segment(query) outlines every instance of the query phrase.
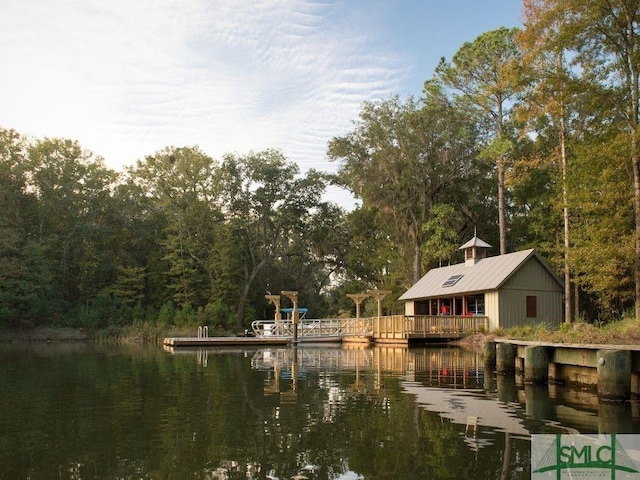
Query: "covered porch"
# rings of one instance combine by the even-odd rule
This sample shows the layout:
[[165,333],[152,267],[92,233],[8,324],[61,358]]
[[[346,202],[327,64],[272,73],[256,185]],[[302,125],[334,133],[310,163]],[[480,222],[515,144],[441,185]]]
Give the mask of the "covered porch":
[[[412,314],[415,316],[463,316],[467,317],[472,316],[485,316],[485,293],[474,294],[445,297],[439,297],[417,300],[413,301],[413,310]],[[408,315],[411,313],[406,311]]]

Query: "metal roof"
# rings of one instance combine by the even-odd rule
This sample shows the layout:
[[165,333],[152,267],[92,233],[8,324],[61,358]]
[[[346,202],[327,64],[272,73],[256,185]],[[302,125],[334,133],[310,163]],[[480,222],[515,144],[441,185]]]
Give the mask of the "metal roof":
[[[561,281],[545,261],[532,249],[507,254],[483,259],[478,261],[475,265],[469,266],[463,263],[432,269],[398,299],[401,300],[409,300],[429,298],[446,297],[456,295],[480,293],[498,289],[529,260],[533,258],[543,266],[559,285],[563,285]],[[442,286],[446,283],[451,284],[448,280],[457,275],[463,275],[452,286]]]
[[467,242],[458,249],[460,250],[472,247],[488,248],[492,248],[492,246],[479,238],[475,236]]

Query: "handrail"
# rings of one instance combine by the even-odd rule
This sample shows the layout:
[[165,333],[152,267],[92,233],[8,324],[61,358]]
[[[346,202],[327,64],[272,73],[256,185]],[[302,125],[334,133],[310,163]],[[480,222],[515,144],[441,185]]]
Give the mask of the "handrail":
[[[406,337],[408,335],[431,335],[470,332],[488,331],[488,316],[426,315],[407,316],[403,315],[391,315],[393,316],[358,318],[334,319],[310,319],[300,320],[297,325],[299,337],[342,336]],[[294,323],[290,320],[256,320],[250,325],[255,336],[284,337],[293,337]]]
[[406,317],[411,323],[408,333],[430,333],[473,332],[488,331],[488,317],[483,315],[415,315]]
[[[339,319],[307,319],[298,322],[298,336],[305,337],[332,336],[370,336],[372,333],[371,319],[362,318],[358,319],[352,318],[345,319],[341,318]],[[291,320],[257,320],[251,323],[252,332],[257,336],[282,337],[293,337],[293,324]]]

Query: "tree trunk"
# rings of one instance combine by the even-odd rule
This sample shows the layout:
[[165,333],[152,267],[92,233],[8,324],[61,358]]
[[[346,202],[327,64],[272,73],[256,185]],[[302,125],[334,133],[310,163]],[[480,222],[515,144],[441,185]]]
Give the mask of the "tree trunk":
[[257,275],[266,263],[266,259],[262,259],[254,268],[251,272],[248,271],[248,267],[245,271],[245,284],[242,291],[238,304],[237,315],[237,327],[241,330],[245,327],[244,322],[244,313],[246,301],[248,297],[249,291],[254,280]]
[[[506,234],[505,203],[505,197],[504,162],[504,155],[501,155],[496,159],[498,183],[498,219],[499,229],[500,255],[504,255],[507,253]],[[497,137],[498,141],[502,139],[503,127],[503,102],[500,97],[497,104],[498,108],[497,127]]]
[[[631,149],[634,189],[634,209],[635,231],[635,315],[637,321],[640,320],[640,158],[638,150],[639,104],[640,100],[639,77],[639,70],[636,60],[636,54],[627,59],[630,78],[631,115],[629,120]],[[630,44],[627,45],[627,51],[632,53],[637,54],[638,49],[633,40],[637,40],[634,26],[635,20],[635,14],[631,15],[627,11],[627,25],[628,37]]]
[[421,277],[421,252],[420,243],[416,237],[414,244],[414,253],[412,273],[413,277],[413,284],[417,283]]
[[571,284],[570,262],[569,259],[570,251],[569,228],[568,188],[568,167],[566,149],[566,137],[564,113],[564,104],[563,100],[561,104],[560,125],[560,143],[561,153],[562,175],[563,211],[564,235],[564,268],[565,312],[565,323],[572,323]]
[[504,197],[505,186],[504,179],[504,160],[501,156],[497,161],[498,189],[498,205],[499,225],[500,247],[500,254],[503,255],[507,253],[506,238],[505,202]]
[[632,157],[633,172],[634,178],[634,206],[635,228],[635,310],[636,320],[640,320],[640,169],[640,159],[637,153],[635,153],[637,148],[637,129],[634,129],[631,134],[632,138],[631,142],[634,153]]

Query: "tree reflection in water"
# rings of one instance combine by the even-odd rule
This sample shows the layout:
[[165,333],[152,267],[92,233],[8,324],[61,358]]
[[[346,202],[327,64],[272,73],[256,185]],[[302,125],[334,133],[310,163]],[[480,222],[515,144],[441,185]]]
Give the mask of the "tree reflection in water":
[[591,432],[617,425],[603,425],[597,415],[599,408],[602,418],[624,418],[628,428],[635,428],[634,416],[623,407],[614,412],[596,404],[577,405],[571,393],[554,387],[543,390],[520,385],[513,379],[485,375],[479,355],[454,348],[274,348],[255,350],[217,349],[167,352],[141,348],[105,348],[86,345],[69,348],[62,346],[0,346],[0,381],[8,394],[0,397],[0,479],[28,478],[75,478],[200,478],[204,479],[267,478],[347,479],[474,478],[529,478],[530,434],[575,430]]

